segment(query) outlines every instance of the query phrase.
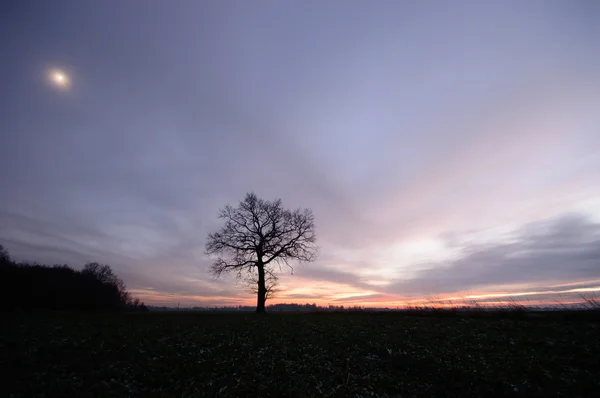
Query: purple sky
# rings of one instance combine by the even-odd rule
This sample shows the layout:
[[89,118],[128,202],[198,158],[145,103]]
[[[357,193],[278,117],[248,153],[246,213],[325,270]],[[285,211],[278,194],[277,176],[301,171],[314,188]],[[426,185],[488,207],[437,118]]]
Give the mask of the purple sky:
[[[233,304],[253,297],[227,278],[215,282],[208,273],[209,260],[203,253],[207,231],[218,228],[217,210],[227,204],[237,204],[249,190],[266,199],[282,198],[285,207],[309,207],[315,212],[320,258],[282,277],[282,301],[351,301],[358,297],[385,302],[401,298],[488,291],[507,292],[542,290],[575,282],[592,290],[600,286],[600,7],[599,1],[460,1],[450,2],[352,1],[180,1],[130,1],[13,1],[0,4],[0,186],[0,241],[16,259],[81,266],[90,260],[110,264],[133,291],[153,302]],[[71,81],[67,90],[48,83],[48,70],[63,69]]]

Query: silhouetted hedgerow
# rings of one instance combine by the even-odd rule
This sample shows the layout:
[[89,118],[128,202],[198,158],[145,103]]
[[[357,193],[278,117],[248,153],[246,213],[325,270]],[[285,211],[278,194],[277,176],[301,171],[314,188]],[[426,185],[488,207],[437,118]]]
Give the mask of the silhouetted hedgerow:
[[124,282],[114,274],[110,266],[96,263],[88,263],[81,271],[73,269],[66,265],[60,265],[48,266],[35,263],[17,263],[11,260],[7,251],[0,244],[0,308],[4,310],[67,310],[90,311],[121,311],[125,310],[142,311],[147,311],[145,305],[137,299],[133,299],[126,289]]

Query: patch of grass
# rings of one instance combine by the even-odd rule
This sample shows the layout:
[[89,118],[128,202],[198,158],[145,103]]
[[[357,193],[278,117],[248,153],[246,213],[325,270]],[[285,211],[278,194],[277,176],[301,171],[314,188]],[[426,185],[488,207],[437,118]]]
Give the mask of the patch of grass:
[[0,338],[0,364],[4,380],[0,387],[0,395],[17,397],[42,396],[102,397],[106,396],[177,397],[208,396],[212,397],[267,396],[311,397],[316,396],[457,396],[587,396],[600,389],[600,347],[598,318],[565,320],[554,314],[523,318],[483,316],[409,316],[397,313],[353,313],[273,314],[266,316],[251,314],[176,313],[107,314],[87,315],[60,313],[4,315]]

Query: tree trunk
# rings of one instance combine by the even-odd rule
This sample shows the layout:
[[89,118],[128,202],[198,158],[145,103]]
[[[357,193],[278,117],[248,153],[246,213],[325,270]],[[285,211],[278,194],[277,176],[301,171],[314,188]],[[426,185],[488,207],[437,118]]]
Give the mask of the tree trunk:
[[265,308],[266,294],[267,290],[265,284],[265,276],[264,267],[262,264],[258,264],[257,269],[258,267],[258,285],[257,304],[256,313],[265,313]]

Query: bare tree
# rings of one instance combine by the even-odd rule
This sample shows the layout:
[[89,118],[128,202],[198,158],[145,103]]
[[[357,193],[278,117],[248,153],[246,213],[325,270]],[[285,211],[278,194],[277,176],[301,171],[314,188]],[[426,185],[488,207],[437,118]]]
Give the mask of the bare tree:
[[583,299],[586,308],[596,310],[600,310],[600,299],[599,299],[593,294],[589,295],[585,295],[583,294],[579,296]]
[[[279,291],[278,277],[271,269],[267,268],[265,270],[265,287],[266,291],[265,296],[265,302],[273,298]],[[254,294],[258,294],[258,277],[257,273],[249,273],[244,281],[243,281],[247,288],[249,292]]]
[[269,276],[274,276],[274,268],[285,266],[293,271],[290,261],[310,262],[315,260],[317,253],[314,217],[310,209],[284,210],[281,200],[267,201],[260,199],[253,193],[248,193],[243,201],[235,208],[228,205],[218,213],[220,218],[225,220],[225,225],[217,232],[209,233],[206,245],[206,254],[218,256],[210,269],[217,278],[224,273],[233,272],[240,278],[248,276],[256,281],[257,291],[257,313],[265,312],[265,302],[268,291],[266,282]]

